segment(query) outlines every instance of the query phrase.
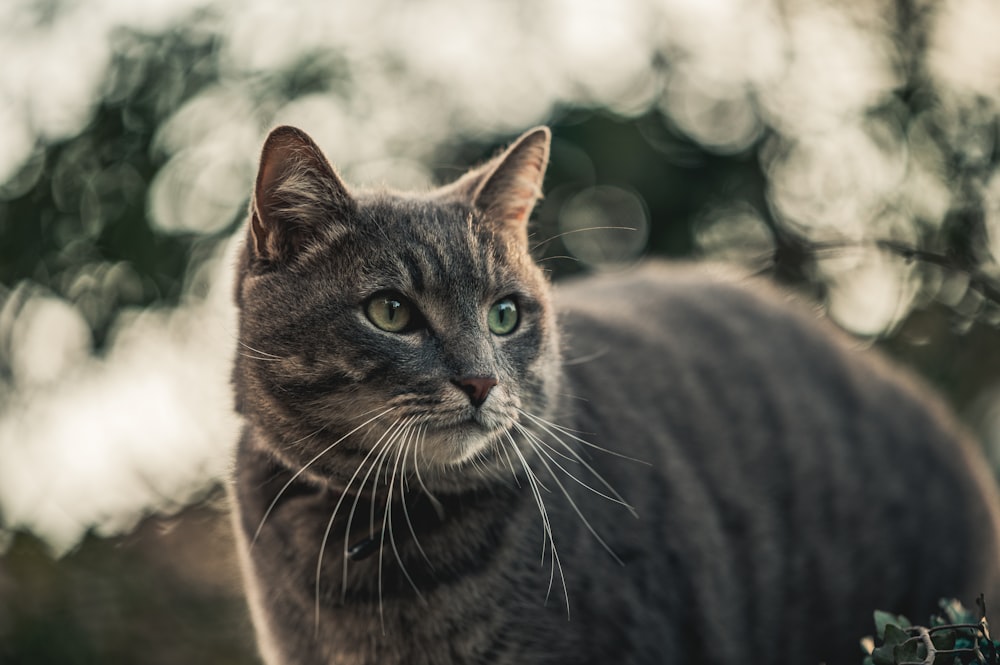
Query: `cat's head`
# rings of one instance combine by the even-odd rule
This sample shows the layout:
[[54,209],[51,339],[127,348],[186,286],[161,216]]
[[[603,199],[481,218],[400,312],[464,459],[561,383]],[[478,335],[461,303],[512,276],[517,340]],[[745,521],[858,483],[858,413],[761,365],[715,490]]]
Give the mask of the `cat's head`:
[[527,221],[540,193],[549,152],[550,133],[545,127],[526,132],[502,154],[449,185],[423,194],[348,190],[314,142],[298,128],[280,127],[264,143],[237,284],[240,331],[235,377],[239,408],[282,460],[316,478],[342,484],[365,457],[413,466],[445,486],[468,463],[484,469],[509,464],[496,445],[514,445],[508,435],[526,413],[544,415],[557,391],[558,351],[547,281],[529,254]]

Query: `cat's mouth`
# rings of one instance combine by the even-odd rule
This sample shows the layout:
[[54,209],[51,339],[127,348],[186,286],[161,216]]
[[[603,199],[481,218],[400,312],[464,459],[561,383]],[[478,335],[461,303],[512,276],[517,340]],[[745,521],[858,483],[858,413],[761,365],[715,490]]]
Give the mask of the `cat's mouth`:
[[425,440],[422,444],[422,456],[431,464],[442,467],[452,467],[462,465],[469,462],[497,444],[509,431],[514,424],[493,418],[486,418],[477,413],[456,421],[452,421],[429,427],[425,434]]

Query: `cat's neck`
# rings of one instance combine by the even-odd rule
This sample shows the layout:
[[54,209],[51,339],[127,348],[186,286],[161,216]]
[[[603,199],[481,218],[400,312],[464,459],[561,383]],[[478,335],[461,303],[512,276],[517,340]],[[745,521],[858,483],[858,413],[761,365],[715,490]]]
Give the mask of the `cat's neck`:
[[[264,448],[253,444],[249,434],[241,444],[240,455],[258,462],[243,465],[244,473],[253,473],[242,485],[256,490],[241,498],[245,505],[243,530],[255,540],[283,539],[282,531],[291,516],[313,514],[313,533],[304,536],[312,567],[316,565],[316,548],[325,542],[324,557],[337,572],[346,563],[362,572],[369,566],[379,566],[372,555],[380,552],[401,563],[413,578],[429,577],[421,583],[425,588],[437,584],[434,571],[427,571],[428,560],[452,568],[468,566],[467,558],[491,559],[490,550],[498,546],[509,517],[524,500],[524,493],[517,489],[518,480],[507,469],[505,478],[500,474],[485,474],[477,483],[451,489],[433,485],[434,476],[399,478],[391,486],[381,481],[373,491],[371,482],[364,491],[355,492],[335,483],[317,483],[299,474]],[[463,548],[452,547],[457,538],[463,542]]]

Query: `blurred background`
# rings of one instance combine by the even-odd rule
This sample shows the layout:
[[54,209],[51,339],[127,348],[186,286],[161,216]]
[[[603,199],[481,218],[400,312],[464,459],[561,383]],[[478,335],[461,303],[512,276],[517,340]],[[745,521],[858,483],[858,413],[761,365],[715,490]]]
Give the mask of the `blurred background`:
[[1000,40],[1000,5],[990,0],[506,0],[471,4],[450,0],[331,2],[320,0],[5,0],[0,6],[0,570],[0,663],[254,663],[254,647],[232,556],[222,484],[237,431],[227,381],[234,340],[230,274],[263,135],[277,123],[295,124],[313,135],[349,183],[421,188],[450,180],[532,125],[548,122],[554,130],[552,161],[534,231],[538,252],[554,275],[621,268],[649,253],[737,262],[803,290],[863,344],[880,344],[940,388],[996,461],[1000,459]]

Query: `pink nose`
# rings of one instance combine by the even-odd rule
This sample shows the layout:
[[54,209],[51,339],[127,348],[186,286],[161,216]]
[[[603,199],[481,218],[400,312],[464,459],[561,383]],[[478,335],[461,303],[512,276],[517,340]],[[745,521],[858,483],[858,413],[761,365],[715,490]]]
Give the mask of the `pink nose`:
[[464,377],[451,380],[457,387],[467,394],[473,406],[478,407],[484,403],[490,391],[499,381],[493,377]]

